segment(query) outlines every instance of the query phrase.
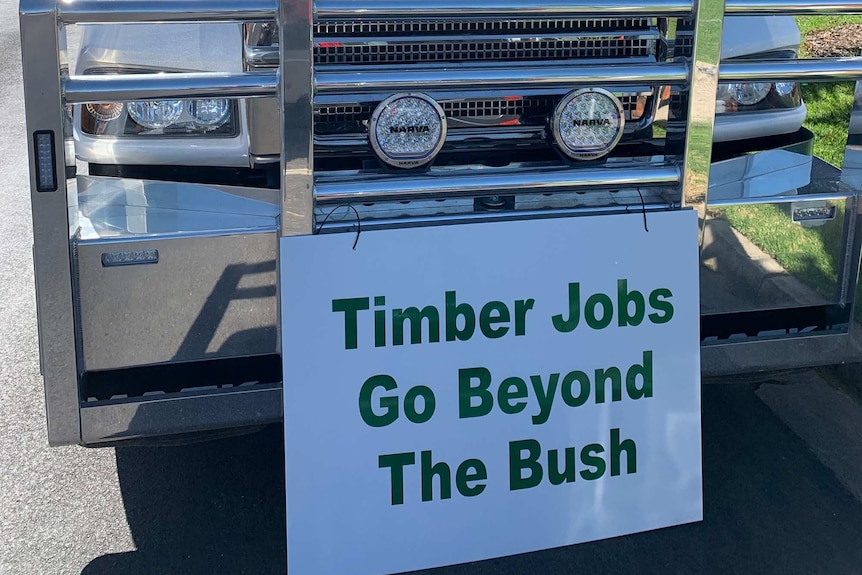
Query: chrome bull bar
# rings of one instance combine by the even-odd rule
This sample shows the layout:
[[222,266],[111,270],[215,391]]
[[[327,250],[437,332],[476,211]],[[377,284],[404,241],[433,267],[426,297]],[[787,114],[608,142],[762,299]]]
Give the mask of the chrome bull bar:
[[[854,58],[807,60],[719,61],[723,18],[727,15],[862,13],[862,5],[813,2],[714,0],[643,2],[597,2],[502,0],[475,2],[467,7],[457,0],[439,0],[418,6],[407,0],[375,0],[360,3],[352,0],[229,0],[105,2],[101,0],[21,0],[20,15],[34,230],[34,250],[41,366],[45,384],[50,443],[99,443],[150,435],[182,433],[275,421],[281,414],[280,387],[272,382],[257,386],[168,394],[163,397],[90,401],[80,390],[87,371],[81,346],[80,305],[75,296],[76,269],[74,247],[69,241],[79,230],[75,190],[67,189],[64,138],[70,135],[64,112],[66,105],[148,99],[206,97],[256,98],[278,96],[281,106],[282,151],[278,233],[283,236],[314,233],[322,219],[320,209],[356,202],[474,198],[494,193],[563,193],[623,186],[659,186],[674,190],[670,196],[643,209],[675,209],[686,206],[707,212],[717,83],[721,81],[782,80],[824,82],[862,79],[862,60]],[[633,84],[688,87],[688,112],[682,161],[642,167],[526,169],[515,173],[389,176],[357,182],[317,177],[314,171],[313,108],[315,96],[328,96],[336,104],[340,96],[366,92],[469,90],[478,84],[503,90],[529,86],[577,87]],[[314,19],[443,19],[455,15],[498,19],[558,16],[589,17],[621,15],[694,19],[694,51],[690,62],[674,61],[632,65],[607,64],[588,68],[562,65],[538,69],[525,65],[408,71],[314,71],[311,36]],[[276,20],[281,32],[279,72],[147,74],[82,77],[71,75],[65,62],[65,24],[193,22],[255,22]],[[858,143],[862,125],[852,122],[843,183],[848,187],[812,195],[808,199],[849,198],[837,305],[852,305],[862,240],[857,219],[859,179]],[[845,336],[852,321],[808,344],[822,363],[846,361],[849,348]],[[718,374],[752,368],[751,364],[733,358],[733,345],[704,346],[704,370]],[[768,356],[801,344],[800,339],[765,339],[761,342]],[[484,216],[419,216],[410,221],[411,226],[442,221],[470,221]],[[54,180],[47,186],[44,148],[50,142]],[[541,217],[552,212],[543,209],[522,211],[517,217]],[[405,225],[403,220],[379,220],[375,226]],[[861,110],[862,86],[858,81],[855,114]],[[346,229],[349,224],[338,224],[331,229]]]

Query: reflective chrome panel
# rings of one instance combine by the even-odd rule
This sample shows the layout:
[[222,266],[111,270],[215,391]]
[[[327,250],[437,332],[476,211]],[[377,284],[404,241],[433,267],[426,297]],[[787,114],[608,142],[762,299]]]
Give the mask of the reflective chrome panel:
[[79,240],[126,240],[147,237],[163,237],[234,233],[241,231],[276,231],[278,214],[277,190],[261,189],[102,177],[78,176]]
[[[82,368],[88,371],[114,369],[167,362],[195,361],[221,357],[268,354],[276,352],[275,250],[278,209],[276,191],[109,178],[79,177],[80,232],[74,240],[79,322],[82,344]],[[127,266],[106,266],[105,255],[127,260]],[[155,253],[155,257],[137,259],[121,256],[145,252]]]
[[[804,162],[805,155],[783,150],[771,151],[733,159],[738,167],[760,171],[736,183],[732,197],[720,198],[729,186],[716,182],[716,191],[710,190],[710,204],[706,212],[702,250],[701,289],[702,314],[728,314],[776,309],[801,310],[807,306],[833,306],[834,310],[820,313],[824,321],[831,317],[833,322],[842,313],[850,318],[846,306],[852,299],[852,286],[855,281],[858,256],[853,256],[858,241],[857,190],[842,182],[839,170],[817,158]],[[823,330],[825,325],[812,319],[817,315],[809,311],[788,311],[787,318],[799,317],[794,328]],[[746,332],[751,325],[739,318],[728,317],[727,324]],[[723,165],[713,165],[713,177],[723,176]],[[760,187],[764,180],[771,177],[777,185]],[[764,155],[763,164],[743,160]]]
[[[276,352],[276,238],[274,218],[270,218],[272,225],[255,233],[249,230],[192,235],[180,234],[150,235],[140,239],[76,240],[76,264],[82,345],[82,366],[86,371],[115,369],[168,362],[183,362],[226,357],[271,354]],[[155,229],[168,230],[181,214],[127,206],[128,218],[136,224],[143,223]],[[146,251],[157,252],[158,262],[106,267],[104,255]]]
[[[797,189],[803,188],[812,183],[811,173],[813,164],[813,135],[806,130],[798,142],[749,154],[744,154],[712,163],[710,171],[709,190],[709,206],[761,203],[765,201],[780,201],[775,197],[784,194],[796,195]],[[851,192],[846,186],[841,190],[826,189],[819,186],[810,193],[833,199],[847,197]]]

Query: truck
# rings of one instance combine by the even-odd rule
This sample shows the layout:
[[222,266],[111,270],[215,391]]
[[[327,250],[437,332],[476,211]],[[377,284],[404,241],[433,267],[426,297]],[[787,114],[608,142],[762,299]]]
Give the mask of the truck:
[[[858,219],[858,118],[851,120],[844,171],[814,157],[799,82],[855,80],[862,72],[858,59],[799,59],[799,32],[791,15],[859,11],[830,3],[775,0],[556,1],[508,0],[469,3],[433,0],[418,5],[400,0],[197,0],[189,3],[166,0],[20,0],[20,14],[41,370],[44,378],[49,443],[99,446],[157,437],[184,438],[278,422],[282,417],[282,374],[278,295],[278,237],[471,222],[642,213],[696,208],[701,226],[701,358],[703,374],[716,376],[845,362],[856,356],[852,337],[854,296],[862,241]],[[786,215],[783,226],[827,227],[840,240],[821,249],[838,270],[826,288],[813,289],[782,270],[726,222],[726,212],[752,205],[774,205]],[[67,49],[67,31],[74,29],[75,49]]]

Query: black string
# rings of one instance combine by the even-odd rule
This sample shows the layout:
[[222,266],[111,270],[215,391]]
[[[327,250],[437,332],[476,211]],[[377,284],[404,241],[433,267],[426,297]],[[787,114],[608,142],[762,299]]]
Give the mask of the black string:
[[353,211],[356,217],[356,221],[357,229],[355,239],[352,248],[354,250],[356,249],[361,232],[361,219],[359,214],[355,207],[351,204],[345,204],[343,205],[337,206],[330,211],[319,225],[315,233],[315,235],[319,234],[328,220],[333,214],[337,210],[342,207],[347,207]]
[[642,209],[644,228],[648,234],[649,231],[647,224],[647,216],[644,199],[641,192],[638,187],[637,192],[640,198]]

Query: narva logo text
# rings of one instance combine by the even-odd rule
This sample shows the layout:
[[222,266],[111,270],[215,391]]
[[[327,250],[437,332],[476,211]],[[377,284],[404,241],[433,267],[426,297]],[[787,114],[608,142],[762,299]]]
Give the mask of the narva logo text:
[[390,126],[389,130],[391,134],[398,133],[430,133],[430,128],[426,125],[417,125],[413,126]]
[[611,123],[610,119],[606,118],[602,118],[598,119],[573,119],[573,125],[577,127],[580,126],[601,126],[610,125]]

